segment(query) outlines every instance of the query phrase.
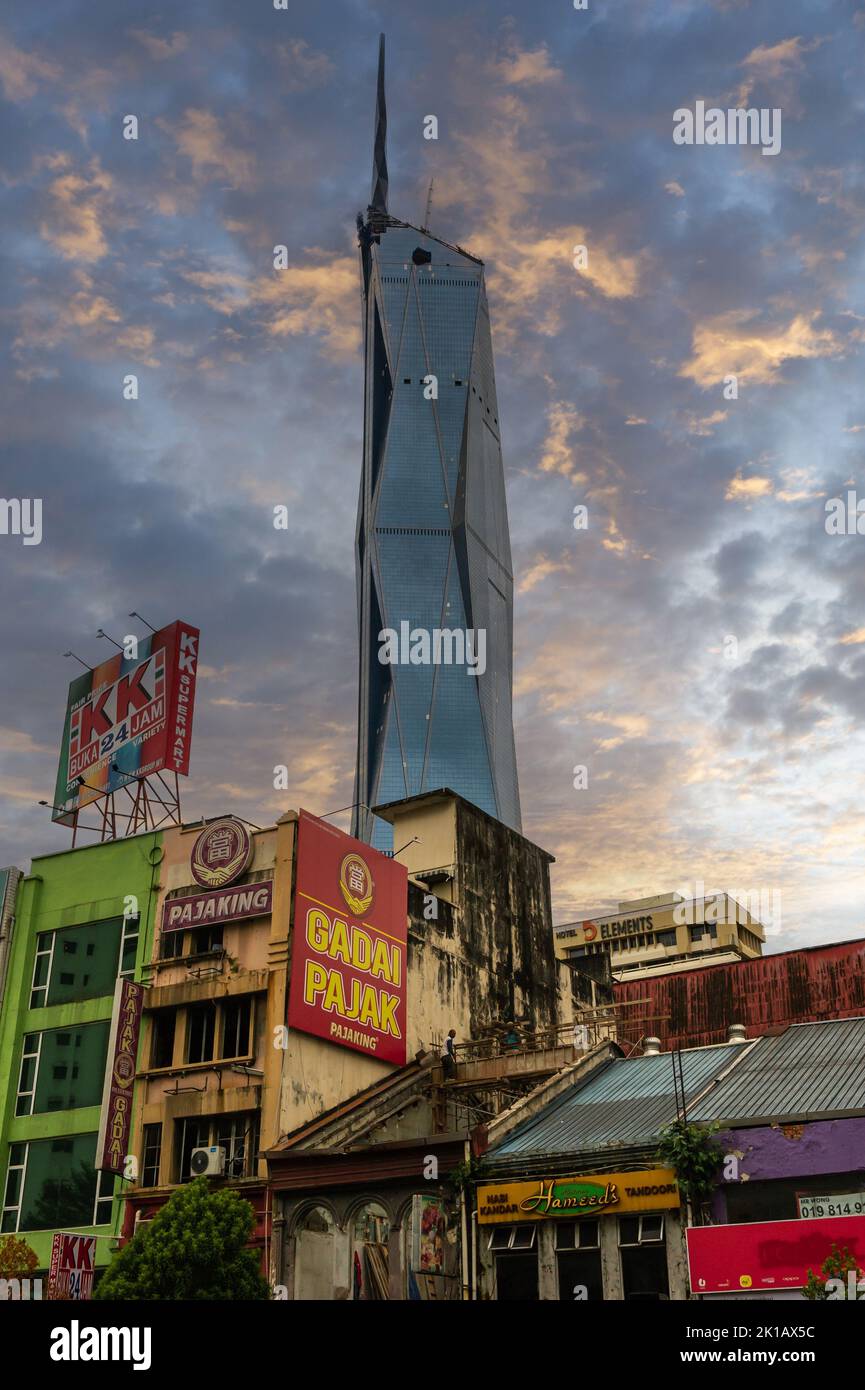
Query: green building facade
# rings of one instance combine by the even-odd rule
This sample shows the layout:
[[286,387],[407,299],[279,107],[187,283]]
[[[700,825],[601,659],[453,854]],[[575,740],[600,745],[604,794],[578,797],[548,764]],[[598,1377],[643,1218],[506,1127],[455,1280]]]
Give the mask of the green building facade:
[[121,1178],[94,1170],[115,985],[119,975],[138,980],[151,953],[162,837],[157,831],[110,842],[95,844],[33,859],[30,872],[18,885],[14,926],[9,943],[0,1031],[0,1185],[2,1196],[0,1231],[20,1234],[38,1254],[40,1271],[47,1272],[55,1231],[97,1235],[97,1270],[109,1263],[122,1220]]

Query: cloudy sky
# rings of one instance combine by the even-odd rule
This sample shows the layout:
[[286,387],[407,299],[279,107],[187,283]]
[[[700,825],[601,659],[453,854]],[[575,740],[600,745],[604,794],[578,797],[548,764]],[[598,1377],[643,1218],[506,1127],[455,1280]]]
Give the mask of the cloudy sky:
[[[140,632],[132,608],[157,627],[179,616],[201,627],[203,661],[185,817],[231,810],[261,824],[292,804],[323,814],[352,801],[357,657],[353,541],[361,451],[360,304],[354,216],[368,202],[377,33],[387,31],[391,211],[418,223],[434,176],[433,230],[486,259],[515,566],[516,734],[526,835],[553,852],[556,921],[691,884],[759,893],[777,908],[771,950],[865,934],[865,534],[827,535],[827,501],[865,487],[865,182],[865,6],[855,0],[592,0],[584,12],[561,0],[506,7],[491,0],[349,0],[151,5],[51,0],[10,10],[0,36],[2,99],[2,496],[43,498],[42,544],[0,534],[2,673],[0,863],[19,863],[69,842],[36,802],[52,795],[66,686],[78,668],[66,649],[94,663],[112,650],[94,634]],[[780,109],[782,147],[675,145],[673,112],[696,105]],[[273,245],[287,245],[290,271],[273,271]],[[290,792],[273,791],[274,765],[288,766]],[[138,375],[139,400],[123,400],[123,376]],[[438,116],[439,140],[423,139],[426,115]],[[289,529],[273,529],[277,505],[288,505]],[[138,117],[138,140],[123,139],[125,116]]]

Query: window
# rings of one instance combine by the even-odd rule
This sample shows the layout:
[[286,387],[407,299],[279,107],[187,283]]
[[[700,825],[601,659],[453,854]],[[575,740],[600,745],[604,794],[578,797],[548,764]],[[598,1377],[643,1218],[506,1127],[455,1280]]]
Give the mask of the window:
[[587,1219],[573,1222],[556,1221],[556,1242],[559,1296],[560,1301],[589,1300],[603,1300],[603,1284],[600,1248],[600,1229],[598,1220]]
[[655,938],[656,943],[666,947],[675,947],[677,943],[677,936],[675,928],[657,932]]
[[[124,915],[122,928],[121,953],[119,975],[123,978],[134,978],[139,937],[140,913]],[[92,954],[92,947],[88,944],[88,953]]]
[[190,1181],[193,1176],[190,1169],[191,1154],[194,1149],[202,1147],[210,1147],[210,1121],[198,1117],[176,1121],[179,1131],[178,1139],[179,1165],[178,1181],[183,1182]]
[[167,932],[163,931],[160,935],[159,958],[165,960],[180,958],[183,953],[183,932],[177,931]]
[[97,1134],[93,1133],[11,1145],[3,1210],[3,1232],[16,1232],[51,1230],[67,1230],[92,1224],[97,1210],[103,1222],[106,1199],[101,1184],[98,1193],[95,1167]]
[[624,1300],[660,1300],[669,1298],[666,1247],[664,1239],[665,1216],[658,1214],[619,1218],[619,1240]]
[[247,997],[228,1000],[223,1006],[223,1032],[220,1056],[224,1058],[245,1057],[250,1053],[251,998]]
[[492,1232],[489,1243],[489,1249],[495,1252],[496,1299],[500,1301],[533,1301],[538,1299],[538,1276],[537,1255],[535,1250],[537,1230],[536,1225],[517,1225],[513,1226],[497,1226]]
[[225,1149],[225,1176],[235,1178],[254,1176],[257,1170],[258,1130],[258,1115],[241,1115],[216,1122],[214,1137],[211,1142]]
[[2,1218],[2,1233],[17,1232],[23,1189],[28,1145],[19,1143],[10,1145],[6,1185]]
[[499,1251],[515,1249],[525,1250],[534,1248],[536,1236],[536,1226],[530,1225],[508,1226],[503,1225],[495,1227],[490,1237],[489,1250]]
[[709,923],[703,923],[689,927],[689,934],[691,943],[696,944],[702,941],[712,941],[717,940],[717,925]]
[[38,1033],[24,1036],[15,1114],[17,1116],[28,1115],[32,1113],[38,1067],[40,1046],[42,1034]]
[[31,1008],[43,1007],[46,1003],[48,982],[50,976],[55,934],[51,932],[38,936],[30,1003]]
[[637,1245],[664,1240],[664,1217],[660,1213],[645,1216],[623,1217],[619,1219],[619,1246],[628,1246]]
[[95,1226],[112,1224],[113,1207],[115,1176],[112,1172],[99,1172],[94,1203],[92,1224]]
[[156,1187],[159,1183],[159,1174],[161,1157],[162,1129],[161,1123],[145,1125],[143,1129],[143,1163],[141,1181],[142,1187]]
[[171,1067],[173,1063],[176,1022],[176,1010],[163,1009],[152,1015],[151,1034],[151,1054],[150,1067],[155,1068]]
[[198,1063],[212,1060],[214,1055],[214,1046],[216,1007],[211,1001],[189,1007],[187,1015],[187,1052],[186,1061],[190,1063]]
[[582,1220],[573,1222],[566,1222],[560,1221],[556,1223],[556,1250],[599,1248],[599,1224],[597,1220]]
[[24,1116],[98,1105],[102,1096],[110,1025],[107,1021],[70,1030],[52,1030],[27,1035],[24,1040],[15,1114]]
[[219,1145],[225,1150],[225,1176],[231,1178],[254,1176],[257,1171],[258,1129],[258,1113],[252,1112],[226,1117],[195,1117],[177,1121],[180,1162],[179,1181],[186,1182],[192,1179],[190,1164],[193,1149]]
[[193,935],[193,942],[191,954],[207,954],[221,950],[223,946],[223,926],[209,926],[196,929]]
[[[43,933],[37,937],[37,947],[31,991],[30,1008],[36,1008],[113,994],[115,982],[119,972],[131,973],[130,952],[134,963],[133,932],[138,933],[137,921],[133,929],[133,919],[119,918]],[[121,939],[128,926],[129,930],[125,938],[126,961],[121,958]]]

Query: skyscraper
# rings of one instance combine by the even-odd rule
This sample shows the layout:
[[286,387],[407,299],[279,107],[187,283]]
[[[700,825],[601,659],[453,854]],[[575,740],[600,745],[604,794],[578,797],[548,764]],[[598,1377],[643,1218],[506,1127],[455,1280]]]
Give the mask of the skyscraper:
[[[390,827],[372,817],[373,806],[446,786],[519,831],[521,824],[512,717],[513,579],[490,326],[482,262],[471,254],[389,214],[383,40],[380,45],[371,202],[358,224],[363,280],[365,381],[363,461],[356,538],[360,663],[357,765],[353,832],[384,847]],[[459,651],[453,633],[470,634],[466,650],[474,653],[476,670],[445,655]],[[384,631],[400,634],[399,660],[382,661]],[[422,634],[445,633],[438,647],[433,634],[426,661]]]

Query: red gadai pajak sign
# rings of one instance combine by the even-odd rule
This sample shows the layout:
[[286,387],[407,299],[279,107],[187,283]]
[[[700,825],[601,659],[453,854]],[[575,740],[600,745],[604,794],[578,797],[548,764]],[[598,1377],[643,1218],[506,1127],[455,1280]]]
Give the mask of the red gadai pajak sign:
[[288,1026],[401,1066],[406,1061],[407,870],[405,866],[302,810],[299,819],[291,978],[288,1015]]

